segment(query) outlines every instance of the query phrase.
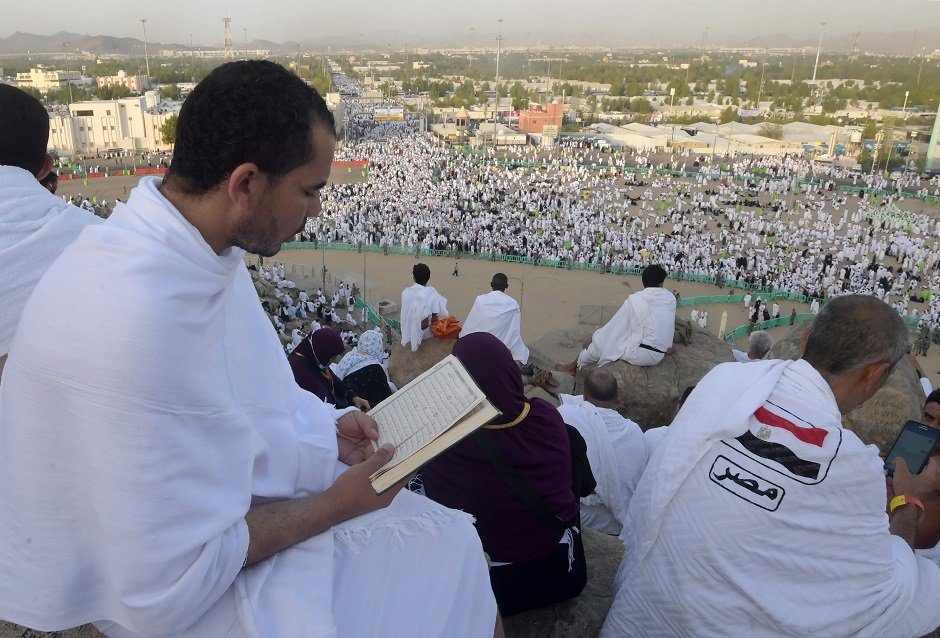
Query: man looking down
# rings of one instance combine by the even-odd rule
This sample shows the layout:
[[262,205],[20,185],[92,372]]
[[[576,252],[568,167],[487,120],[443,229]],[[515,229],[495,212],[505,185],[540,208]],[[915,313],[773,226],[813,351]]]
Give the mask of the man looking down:
[[[264,637],[443,636],[456,627],[472,636],[493,636],[496,610],[481,545],[468,516],[396,489],[377,497],[367,477],[391,458],[390,448],[372,449],[376,423],[360,412],[339,413],[297,386],[244,265],[245,250],[270,257],[320,209],[320,193],[329,176],[335,144],[333,118],[322,99],[300,79],[274,63],[248,60],[219,66],[188,96],[179,116],[174,160],[163,183],[146,177],[106,223],[89,230],[51,267],[25,309],[0,391],[0,617],[38,629],[55,630],[92,622],[108,636]],[[62,322],[57,310],[66,304],[71,320]]]
[[907,327],[894,309],[871,295],[848,295],[828,302],[803,335],[802,359],[721,364],[708,373],[695,388],[654,453],[631,501],[624,533],[628,551],[616,579],[614,601],[601,636],[859,636],[885,638],[924,635],[940,624],[940,566],[912,552],[918,530],[925,520],[922,504],[940,487],[940,467],[934,459],[921,474],[913,477],[899,459],[894,476],[895,499],[887,513],[884,465],[875,447],[866,445],[841,425],[841,416],[873,396],[907,352]]
[[430,327],[440,318],[448,316],[447,301],[435,288],[427,285],[431,274],[429,267],[423,263],[418,263],[413,268],[413,285],[403,290],[401,300],[400,321],[402,333],[402,346],[410,346],[413,352],[417,351],[422,341],[434,337]]

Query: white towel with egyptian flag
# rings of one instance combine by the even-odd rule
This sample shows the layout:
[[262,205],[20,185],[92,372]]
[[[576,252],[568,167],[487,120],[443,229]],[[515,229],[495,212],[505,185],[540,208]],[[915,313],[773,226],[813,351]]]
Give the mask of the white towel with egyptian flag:
[[882,637],[923,635],[940,623],[940,567],[915,555],[903,540],[890,534],[882,463],[874,447],[863,444],[852,432],[842,429],[840,412],[828,383],[805,361],[773,361],[721,364],[703,378],[657,448],[631,502],[624,534],[628,551],[617,577],[615,599],[601,636],[861,636]]

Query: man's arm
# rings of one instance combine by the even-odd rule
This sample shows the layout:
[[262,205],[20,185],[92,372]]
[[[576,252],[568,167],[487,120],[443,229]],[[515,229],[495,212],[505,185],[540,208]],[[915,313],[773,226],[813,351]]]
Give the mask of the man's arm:
[[[895,469],[892,484],[894,494],[917,498],[922,502],[932,500],[933,495],[940,489],[940,464],[933,458],[919,475],[912,475],[909,471],[903,458],[899,456],[895,461]],[[918,526],[925,516],[925,511],[913,504],[906,504],[899,507],[889,513],[891,533],[900,537],[914,550]]]
[[246,565],[250,565],[263,560],[295,544],[324,532],[340,522],[387,506],[393,499],[403,484],[380,495],[376,494],[368,477],[388,462],[394,453],[391,445],[381,447],[365,461],[349,468],[324,492],[300,498],[266,503],[251,507],[245,517],[249,532],[249,542]]

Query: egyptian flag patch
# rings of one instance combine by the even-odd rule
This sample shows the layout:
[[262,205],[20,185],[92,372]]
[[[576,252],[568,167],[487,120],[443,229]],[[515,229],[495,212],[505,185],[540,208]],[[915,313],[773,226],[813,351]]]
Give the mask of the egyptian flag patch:
[[727,439],[724,443],[762,465],[804,484],[816,484],[824,479],[841,443],[842,430],[818,428],[768,403],[757,410],[750,420],[748,431],[734,439]]

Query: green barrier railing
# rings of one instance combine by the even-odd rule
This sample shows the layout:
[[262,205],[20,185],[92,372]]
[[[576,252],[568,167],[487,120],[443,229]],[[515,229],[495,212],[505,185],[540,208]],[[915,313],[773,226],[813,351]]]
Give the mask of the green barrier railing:
[[725,336],[726,342],[731,343],[749,334],[754,331],[763,330],[784,326],[795,325],[811,320],[815,315],[812,313],[799,313],[793,319],[791,324],[791,316],[782,317],[752,324],[746,324],[738,327],[729,332]]

